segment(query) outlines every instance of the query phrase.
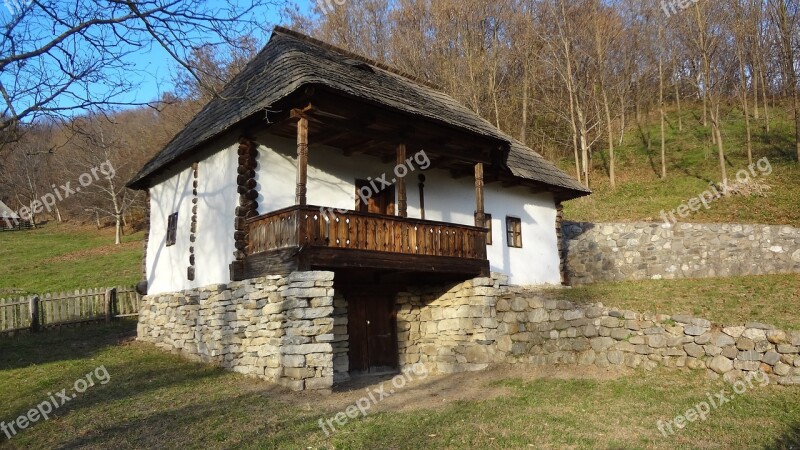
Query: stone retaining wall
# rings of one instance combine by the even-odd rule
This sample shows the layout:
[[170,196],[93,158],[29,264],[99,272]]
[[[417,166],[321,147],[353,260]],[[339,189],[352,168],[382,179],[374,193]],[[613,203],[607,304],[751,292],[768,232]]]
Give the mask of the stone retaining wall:
[[698,224],[678,223],[670,227],[663,223],[584,223],[566,222],[562,225],[569,283],[575,285],[604,281],[617,281],[651,279],[703,278],[784,273],[800,273],[800,228],[784,226],[722,224]]
[[152,343],[159,347],[191,359],[215,364],[221,367],[281,384],[295,390],[331,390],[334,378],[334,346],[340,353],[347,339],[338,327],[334,305],[333,282],[334,274],[329,272],[298,272],[285,277],[275,276],[213,286],[185,292],[144,297],[140,311],[138,333],[139,340]]
[[800,385],[800,332],[786,332],[765,324],[751,323],[741,326],[721,327],[704,319],[685,316],[650,315],[604,307],[601,303],[581,305],[556,299],[553,291],[506,286],[506,277],[494,275],[465,282],[446,290],[426,289],[398,294],[398,322],[400,333],[401,363],[407,365],[422,361],[431,373],[449,373],[484,369],[493,363],[545,365],[592,365],[602,368],[621,366],[651,370],[659,366],[707,370],[731,380],[754,371],[766,372],[782,385]]
[[[732,380],[755,370],[768,373],[778,384],[800,385],[800,332],[781,331],[765,324],[751,323],[741,326],[718,326],[703,318],[646,314],[619,310],[592,303],[578,304],[558,299],[558,291],[509,286],[507,276],[495,274],[449,286],[410,288],[396,295],[399,360],[402,367],[422,362],[430,373],[444,374],[485,369],[491,364],[572,365],[592,365],[602,368],[621,366],[651,370],[659,366],[705,370]],[[212,363],[237,372],[275,382],[296,390],[330,391],[334,384],[349,379],[347,299],[334,291],[334,274],[329,272],[297,272],[285,277],[268,277],[177,293],[144,297],[140,312],[139,339],[195,360]]]

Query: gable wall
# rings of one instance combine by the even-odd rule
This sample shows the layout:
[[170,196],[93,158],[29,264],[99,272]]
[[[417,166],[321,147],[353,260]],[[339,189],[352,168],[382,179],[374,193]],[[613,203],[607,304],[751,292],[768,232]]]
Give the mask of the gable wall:
[[[149,294],[181,291],[230,281],[229,266],[233,259],[234,247],[234,215],[238,196],[236,189],[237,145],[231,145],[223,150],[201,159],[198,166],[197,226],[195,243],[190,242],[193,192],[193,176],[191,166],[167,175],[150,189],[150,227],[146,263]],[[169,215],[178,211],[177,237],[175,246],[166,247],[167,224]],[[195,248],[195,281],[189,281],[187,274],[191,246]]]

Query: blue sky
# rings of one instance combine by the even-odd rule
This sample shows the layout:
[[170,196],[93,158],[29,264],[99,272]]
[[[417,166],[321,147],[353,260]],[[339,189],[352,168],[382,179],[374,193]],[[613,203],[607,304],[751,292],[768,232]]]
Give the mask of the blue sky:
[[[174,90],[174,80],[177,73],[183,70],[167,52],[154,42],[149,47],[126,56],[124,62],[126,81],[132,84],[134,88],[111,99],[116,104],[141,104],[157,100],[165,93]],[[264,8],[253,12],[263,27],[251,30],[252,34],[264,44],[267,40],[274,25],[287,23],[282,14],[285,6]],[[89,98],[100,99],[112,89],[100,82],[73,88],[80,100],[88,92]],[[28,108],[33,99],[24,94],[31,86],[23,86],[19,92],[23,93],[16,97],[15,106],[18,111]],[[75,96],[62,94],[54,101],[55,105],[66,107],[74,106]],[[287,0],[298,6],[302,12],[309,12],[314,0]],[[14,16],[0,4],[0,25]],[[0,73],[0,79],[8,86],[16,85],[10,73]],[[220,8],[227,7],[227,3],[220,0],[205,0],[210,8],[218,4]],[[34,30],[43,39],[48,39],[48,30]],[[18,2],[13,4],[30,4],[30,0],[11,0]],[[88,48],[77,48],[72,50],[78,52],[82,50],[89,52],[96,50]],[[82,114],[84,110],[72,110],[65,114]],[[200,41],[213,40],[211,36],[207,39],[200,36]],[[41,64],[46,65],[52,63],[46,60]],[[61,73],[58,67],[53,67],[56,72]],[[29,116],[24,120],[30,120],[36,116]],[[277,4],[283,0],[274,0]]]
[[[172,58],[160,47],[153,45],[149,52],[143,52],[130,56],[131,75],[140,87],[136,90],[124,95],[120,100],[126,103],[140,102],[147,102],[157,99],[161,94],[174,90],[173,79],[179,68]],[[264,42],[268,39],[273,26],[284,23],[280,15],[280,11],[273,9],[263,11],[265,27],[261,30],[253,30],[254,34]],[[298,5],[302,11],[309,11],[313,0],[293,0]],[[96,86],[97,92],[102,92],[103,86]]]

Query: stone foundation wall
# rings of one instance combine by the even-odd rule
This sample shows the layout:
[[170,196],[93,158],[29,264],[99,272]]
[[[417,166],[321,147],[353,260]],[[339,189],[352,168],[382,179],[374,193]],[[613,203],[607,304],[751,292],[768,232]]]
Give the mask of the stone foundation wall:
[[662,223],[586,223],[564,222],[563,227],[564,245],[566,252],[568,282],[573,285],[585,284],[600,281],[617,281],[651,279],[704,278],[782,273],[800,273],[800,228],[784,226],[721,224],[698,224],[678,223],[670,227]]
[[651,370],[659,366],[707,370],[732,380],[754,370],[766,372],[782,385],[800,384],[800,332],[786,332],[764,324],[750,323],[743,326],[721,327],[704,319],[685,316],[650,315],[604,307],[600,304],[577,305],[571,302],[556,300],[553,291],[526,289],[507,285],[505,277],[495,275],[491,278],[479,278],[444,289],[433,288],[401,293],[397,297],[398,322],[401,365],[423,362],[431,373],[450,373],[483,369],[494,363],[545,365],[592,365],[602,368],[621,366]]
[[506,276],[496,275],[490,278],[477,278],[448,288],[434,287],[411,290],[397,294],[398,339],[401,366],[407,366],[422,362],[430,373],[451,373],[484,369],[497,360],[496,341],[505,329],[497,320],[496,305],[498,295],[504,295],[508,288]]
[[[399,359],[402,367],[422,362],[430,373],[444,374],[485,369],[492,364],[570,365],[621,366],[651,370],[659,366],[706,370],[730,380],[755,371],[767,372],[781,385],[800,385],[800,332],[781,331],[765,324],[751,323],[741,326],[720,326],[702,318],[643,314],[606,307],[601,304],[578,304],[557,299],[557,291],[508,286],[508,277],[495,274],[448,286],[411,288],[396,295]],[[287,386],[292,389],[329,392],[334,384],[349,379],[347,300],[334,292],[333,272],[297,272],[285,277],[268,277],[183,292],[144,297],[140,312],[139,339],[187,357]]]
[[334,274],[329,272],[296,272],[287,277],[275,276],[213,286],[185,292],[150,296],[143,298],[139,318],[138,339],[191,359],[215,364],[221,367],[281,384],[295,390],[330,390],[334,380],[334,347],[341,352],[342,346],[341,329],[337,328],[333,286]]

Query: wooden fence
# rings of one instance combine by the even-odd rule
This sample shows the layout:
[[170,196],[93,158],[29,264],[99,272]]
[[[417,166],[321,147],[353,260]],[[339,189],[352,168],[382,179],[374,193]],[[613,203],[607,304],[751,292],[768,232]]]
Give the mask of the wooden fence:
[[77,290],[73,293],[48,294],[41,296],[35,296],[5,299],[0,299],[0,333],[27,330],[36,331],[45,328],[68,324],[102,321],[110,321],[116,318],[138,316],[141,297],[132,287],[118,287],[83,290]]
[[29,222],[19,222],[11,225],[7,222],[0,216],[0,232],[11,231],[28,230],[33,228],[33,225]]

